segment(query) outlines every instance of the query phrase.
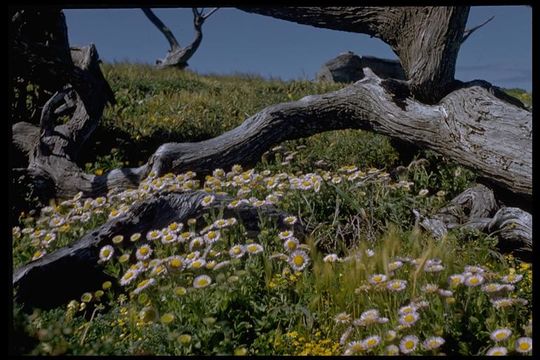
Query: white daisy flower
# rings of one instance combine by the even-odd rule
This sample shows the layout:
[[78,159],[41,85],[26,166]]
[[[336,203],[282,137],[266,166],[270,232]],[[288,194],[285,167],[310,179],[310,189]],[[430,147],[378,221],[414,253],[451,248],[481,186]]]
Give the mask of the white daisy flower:
[[506,356],[508,353],[508,349],[505,347],[491,347],[486,353],[487,356]]
[[521,337],[516,340],[515,344],[515,348],[517,352],[522,353],[527,353],[531,351],[532,349],[532,338],[528,337]]
[[438,348],[444,344],[445,342],[444,338],[437,336],[431,336],[433,337],[428,337],[423,343],[423,347],[427,350],[434,350]]
[[100,249],[99,256],[99,262],[104,262],[109,261],[112,257],[114,253],[114,248],[110,245],[106,245]]
[[438,291],[439,289],[438,285],[437,284],[429,283],[421,287],[421,290],[426,293],[434,293]]
[[251,243],[246,245],[245,246],[245,247],[248,253],[251,254],[257,254],[263,251],[263,246],[257,243]]
[[407,327],[413,326],[418,320],[419,318],[419,314],[416,312],[411,312],[401,316],[399,319],[399,323],[404,326]]
[[196,288],[204,288],[208,286],[212,283],[212,279],[207,275],[198,275],[193,281],[193,287]]
[[145,244],[138,248],[136,252],[136,258],[139,260],[144,260],[148,259],[151,255],[153,251],[151,247],[150,246]]
[[173,222],[168,225],[167,228],[170,232],[172,232],[176,234],[182,230],[184,226],[183,223],[181,223]]
[[169,244],[174,243],[177,239],[177,235],[172,232],[167,232],[167,233],[162,235],[161,240],[162,244]]
[[120,285],[125,286],[127,285],[137,278],[139,272],[135,270],[129,270],[121,277],[120,281]]
[[511,336],[512,332],[510,329],[506,328],[500,328],[502,329],[497,329],[492,332],[491,331],[490,337],[493,341],[498,342],[503,341],[507,339]]
[[296,223],[297,221],[297,217],[293,216],[289,216],[285,217],[283,221],[285,221],[283,222],[289,225],[292,225]]
[[397,280],[392,280],[388,282],[386,286],[388,290],[399,292],[404,290],[405,289],[407,285],[407,281],[405,280],[401,280],[395,279]]
[[413,335],[410,335],[403,337],[401,341],[400,342],[399,347],[402,353],[404,354],[408,354],[413,352],[416,348],[418,344],[419,340],[417,336]]
[[347,346],[345,350],[345,355],[353,355],[362,353],[365,349],[361,341],[351,341]]
[[242,245],[235,245],[231,247],[229,251],[229,255],[233,258],[240,258],[245,254],[246,250],[244,246]]
[[213,224],[214,228],[219,229],[224,228],[228,226],[228,221],[224,219],[217,219]]
[[186,262],[184,258],[180,256],[176,255],[177,256],[171,256],[170,259],[169,257],[167,262],[170,269],[173,270],[182,270],[186,266]]
[[294,251],[298,248],[299,244],[299,240],[294,237],[289,237],[291,238],[286,239],[283,245],[285,249],[285,250],[290,252]]
[[471,287],[475,287],[481,285],[484,281],[484,277],[479,273],[472,273],[474,274],[465,277],[464,281],[465,285]]
[[452,274],[454,275],[450,275],[448,279],[449,284],[453,287],[455,287],[459,285],[464,283],[465,277],[464,275],[460,274]]
[[392,262],[388,264],[388,270],[390,271],[394,271],[402,267],[403,266],[403,262],[398,260],[393,262]]
[[372,324],[377,323],[380,315],[379,311],[376,309],[371,309],[363,312],[358,320],[360,321],[355,321],[355,325],[367,326]]
[[288,261],[291,267],[296,271],[300,271],[304,269],[309,263],[309,257],[306,252],[305,252],[301,250],[297,250],[292,253],[289,258]]
[[522,280],[523,279],[523,275],[519,274],[511,274],[504,276],[501,280],[502,282],[510,284],[514,284]]
[[146,238],[147,240],[152,241],[159,239],[162,235],[161,231],[157,230],[152,230],[147,233]]
[[440,296],[445,297],[451,297],[453,296],[453,292],[450,290],[443,289],[439,289],[438,292]]
[[289,230],[285,230],[287,231],[283,231],[279,233],[278,232],[278,237],[283,240],[287,239],[293,236],[293,232]]
[[372,336],[370,336],[364,339],[362,342],[363,347],[367,350],[375,347],[380,344],[381,340],[380,336],[374,335]]
[[196,259],[195,259],[189,263],[188,268],[196,270],[203,268],[206,264],[206,261],[202,258],[198,258]]
[[210,231],[208,231],[204,236],[204,240],[205,240],[207,244],[213,244],[219,240],[221,236],[221,234],[219,230],[214,231],[212,230]]
[[350,323],[351,319],[351,315],[345,312],[341,312],[334,317],[335,322],[339,324],[346,324]]
[[373,274],[368,278],[368,282],[373,285],[377,285],[383,283],[387,280],[387,276],[383,274]]
[[211,195],[207,195],[202,199],[200,204],[204,207],[206,207],[213,203],[215,199],[215,196]]
[[189,244],[189,249],[190,251],[194,251],[195,249],[200,248],[204,245],[205,242],[203,238],[201,237],[196,237],[192,239]]
[[392,344],[385,347],[385,355],[393,356],[398,355],[399,355],[399,347],[396,345]]
[[133,292],[134,294],[138,294],[143,291],[143,290],[156,283],[156,280],[152,278],[151,278],[144,280],[139,283],[136,288]]

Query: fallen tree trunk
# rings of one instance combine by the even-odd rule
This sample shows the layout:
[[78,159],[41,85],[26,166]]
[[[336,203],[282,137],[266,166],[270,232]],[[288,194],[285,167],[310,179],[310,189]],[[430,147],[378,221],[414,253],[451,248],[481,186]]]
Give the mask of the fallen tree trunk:
[[103,195],[108,191],[134,187],[152,170],[159,176],[168,172],[181,173],[189,170],[204,174],[218,167],[229,168],[235,164],[254,165],[265,151],[282,141],[310,136],[323,131],[351,128],[369,130],[433,150],[461,164],[477,171],[479,176],[528,199],[532,196],[532,117],[529,111],[509,103],[499,95],[499,91],[485,82],[476,81],[463,84],[444,98],[436,105],[426,105],[407,97],[407,87],[394,81],[382,80],[365,68],[366,77],[353,85],[332,93],[305,97],[299,101],[269,106],[248,119],[238,127],[215,138],[195,143],[168,143],[160,146],[144,166],[133,169],[118,169],[101,176],[84,174],[75,167],[70,173],[69,181],[61,180],[67,174],[56,166],[50,166],[48,172],[58,179],[56,195],[60,197],[70,197],[82,191],[85,197],[95,197]]
[[[13,285],[16,290],[16,299],[28,309],[33,307],[48,308],[60,305],[71,299],[78,298],[81,293],[99,288],[104,281],[112,279],[103,272],[103,265],[98,263],[100,249],[106,245],[112,245],[112,238],[117,235],[122,235],[126,238],[137,232],[144,234],[140,241],[144,241],[144,235],[149,231],[163,228],[174,222],[185,222],[190,218],[200,219],[202,215],[212,209],[224,208],[224,217],[236,217],[248,232],[248,236],[255,236],[259,229],[259,216],[263,214],[275,220],[281,230],[291,228],[283,221],[287,215],[271,206],[265,206],[256,208],[243,204],[233,209],[225,207],[233,198],[217,194],[213,203],[207,207],[201,206],[201,200],[209,194],[200,190],[182,193],[171,192],[158,194],[142,202],[136,203],[124,214],[90,231],[78,241],[71,245],[46,255],[15,270],[13,276]],[[294,225],[295,234],[302,236],[303,230],[298,223]],[[126,241],[122,243],[124,250],[135,247],[133,242]]]
[[431,216],[423,216],[415,210],[415,215],[419,224],[436,238],[440,239],[447,235],[448,230],[462,228],[475,229],[496,236],[499,240],[499,248],[503,251],[511,250],[524,259],[530,261],[532,254],[532,218],[531,214],[520,209],[512,207],[498,207],[493,192],[483,185],[478,185],[465,191],[457,196],[435,214]]

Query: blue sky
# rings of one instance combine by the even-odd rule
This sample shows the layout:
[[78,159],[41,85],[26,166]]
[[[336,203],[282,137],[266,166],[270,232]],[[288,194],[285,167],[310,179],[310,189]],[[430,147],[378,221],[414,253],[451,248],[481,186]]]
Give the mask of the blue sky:
[[[204,74],[256,73],[263,76],[285,79],[313,79],[322,64],[342,52],[350,50],[360,55],[368,55],[386,58],[397,58],[388,45],[377,39],[365,35],[317,28],[244,12],[233,8],[222,8],[209,18],[203,28],[204,38],[199,49],[189,62],[191,70]],[[532,86],[532,8],[525,6],[476,6],[471,8],[467,27],[475,26],[494,15],[495,19],[472,35],[461,48],[457,63],[456,78],[461,80],[484,79],[496,85],[508,88],[519,87],[530,91]],[[164,37],[150,22],[139,9],[65,9],[70,43],[74,45],[96,44],[100,57],[106,62],[121,61],[152,63],[165,55],[169,47]],[[156,13],[173,32],[182,46],[191,42],[193,35],[192,14],[190,9],[153,9]]]

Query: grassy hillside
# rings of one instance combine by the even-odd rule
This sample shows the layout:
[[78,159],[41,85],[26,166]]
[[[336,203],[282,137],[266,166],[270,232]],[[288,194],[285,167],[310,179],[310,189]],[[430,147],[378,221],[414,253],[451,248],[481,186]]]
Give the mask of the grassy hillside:
[[[122,284],[118,293],[108,282],[57,308],[25,314],[15,305],[16,332],[13,340],[18,351],[25,354],[170,355],[323,355],[362,354],[482,355],[493,351],[530,354],[532,319],[532,266],[497,250],[497,237],[472,230],[455,230],[442,240],[434,240],[415,226],[412,208],[428,216],[474,182],[474,174],[429,151],[419,151],[414,157],[429,159],[429,165],[415,167],[395,181],[388,174],[401,161],[386,137],[357,130],[331,132],[284,143],[268,152],[254,169],[233,168],[229,173],[218,169],[202,183],[193,182],[193,174],[147,178],[136,190],[101,199],[55,203],[33,215],[21,215],[21,228],[13,228],[13,259],[15,267],[76,241],[83,234],[126,210],[134,202],[173,187],[226,193],[235,198],[228,206],[236,206],[239,200],[257,206],[270,202],[290,215],[290,223],[299,222],[308,230],[305,237],[279,228],[263,215],[259,234],[248,236],[240,219],[223,219],[222,211],[210,212],[203,218],[142,234],[112,237],[111,247],[101,249],[106,271]],[[143,66],[120,64],[103,66],[105,74],[117,96],[117,104],[107,109],[87,158],[81,161],[88,171],[100,174],[113,168],[143,162],[163,141],[197,141],[222,134],[266,106],[338,89],[340,85],[317,84],[305,81],[270,81],[254,76],[202,76],[189,72],[159,71]]]

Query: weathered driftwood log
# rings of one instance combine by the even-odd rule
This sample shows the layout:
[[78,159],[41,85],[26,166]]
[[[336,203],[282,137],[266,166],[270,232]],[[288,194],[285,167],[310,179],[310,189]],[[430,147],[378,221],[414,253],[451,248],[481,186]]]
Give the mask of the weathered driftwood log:
[[[514,192],[530,198],[532,191],[532,114],[525,109],[510,104],[500,96],[498,90],[486,83],[476,81],[464,84],[441,100],[438,105],[426,105],[406,96],[406,86],[387,80],[382,80],[365,68],[366,78],[350,86],[332,93],[305,97],[298,101],[270,106],[251,117],[238,127],[215,138],[195,143],[168,143],[159,147],[146,164],[138,168],[114,170],[102,176],[84,174],[76,167],[69,168],[65,158],[46,159],[56,166],[49,166],[47,171],[55,178],[57,197],[73,196],[80,191],[87,197],[97,197],[114,188],[135,187],[153,169],[159,176],[168,172],[179,173],[190,170],[200,173],[207,173],[217,167],[228,168],[235,164],[254,165],[263,153],[274,145],[286,140],[310,136],[323,131],[352,128],[369,130],[434,150],[466,166],[476,170],[479,176]],[[57,165],[61,160],[65,162],[61,168]]]
[[438,238],[445,237],[449,229],[464,228],[475,229],[495,235],[499,240],[499,249],[504,250],[513,249],[516,254],[524,258],[530,258],[532,254],[532,218],[531,214],[520,209],[512,207],[498,207],[493,192],[488,188],[482,185],[477,185],[466,190],[451,200],[449,204],[438,211],[434,215],[427,217],[420,215],[418,211],[414,211],[421,226]]
[[[233,199],[228,196],[216,195],[213,203],[207,207],[201,206],[201,201],[208,193],[200,191],[179,193],[171,192],[158,194],[143,202],[136,203],[124,214],[90,231],[78,241],[71,245],[53,252],[14,271],[13,280],[17,301],[29,309],[34,306],[45,308],[53,307],[79,297],[81,293],[99,288],[104,281],[112,279],[103,272],[103,265],[98,263],[100,247],[112,244],[112,238],[116,235],[122,235],[126,238],[137,232],[144,234],[153,229],[160,229],[174,222],[185,222],[190,218],[198,219],[211,209],[224,208],[224,217],[234,216],[247,229],[247,236],[255,237],[259,229],[259,215],[263,214],[274,220],[280,229],[290,228],[283,220],[288,215],[271,206],[265,206],[257,208],[243,204],[233,209],[229,209],[225,206]],[[294,226],[295,234],[301,237],[304,231],[297,222]],[[124,241],[122,245],[124,249],[135,246],[134,242]],[[144,235],[140,241],[145,242]]]

